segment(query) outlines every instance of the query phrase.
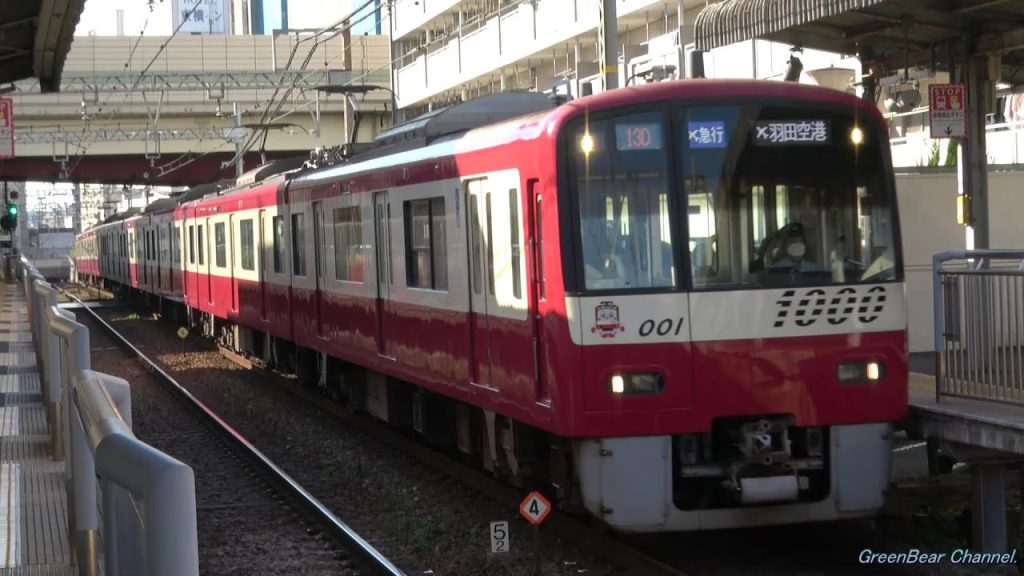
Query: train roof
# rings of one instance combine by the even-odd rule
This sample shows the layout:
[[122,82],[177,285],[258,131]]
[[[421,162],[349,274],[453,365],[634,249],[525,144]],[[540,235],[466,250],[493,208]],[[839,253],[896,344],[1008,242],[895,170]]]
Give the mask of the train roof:
[[169,197],[156,200],[145,207],[142,211],[143,214],[151,214],[172,210],[180,203],[176,197]]
[[435,110],[381,132],[373,141],[376,146],[385,147],[410,141],[420,146],[429,144],[439,137],[468,131],[472,129],[540,112],[554,110],[558,102],[546,94],[521,91],[511,91],[483,96]]

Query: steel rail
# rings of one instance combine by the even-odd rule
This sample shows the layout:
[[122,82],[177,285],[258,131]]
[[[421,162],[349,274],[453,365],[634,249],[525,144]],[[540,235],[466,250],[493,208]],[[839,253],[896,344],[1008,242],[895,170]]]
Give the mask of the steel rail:
[[362,559],[375,574],[390,576],[408,576],[364,539],[241,435],[155,363],[73,294],[62,288],[57,287],[62,294],[78,304],[124,348],[134,355],[155,378],[167,386],[184,401],[200,413],[235,442],[243,453],[263,467],[265,472],[275,480],[292,496],[308,509],[313,516],[328,527],[343,544]]

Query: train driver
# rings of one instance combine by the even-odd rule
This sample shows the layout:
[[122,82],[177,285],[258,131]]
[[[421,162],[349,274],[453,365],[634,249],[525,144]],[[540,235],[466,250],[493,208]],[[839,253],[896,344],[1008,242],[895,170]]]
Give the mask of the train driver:
[[807,243],[803,225],[797,222],[786,225],[780,232],[781,244],[773,253],[775,258],[770,267],[774,269],[783,269],[797,271],[815,272],[824,270],[812,261],[805,259],[807,248]]

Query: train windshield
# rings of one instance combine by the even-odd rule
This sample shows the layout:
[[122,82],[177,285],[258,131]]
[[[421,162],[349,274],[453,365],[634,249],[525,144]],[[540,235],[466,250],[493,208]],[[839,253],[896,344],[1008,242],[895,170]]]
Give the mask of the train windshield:
[[687,207],[688,241],[694,288],[729,285],[778,286],[875,282],[895,279],[897,270],[893,210],[880,141],[868,123],[858,123],[851,115],[811,108],[746,106],[688,108],[680,120],[686,135],[685,144],[680,147],[683,187]]
[[881,140],[868,123],[858,123],[851,114],[830,109],[749,105],[690,107],[670,116],[661,110],[587,119],[569,136],[575,145],[570,175],[579,222],[582,286],[587,291],[671,290],[684,284],[678,266],[688,262],[694,288],[763,287],[877,282],[897,279],[894,212]]
[[577,139],[584,154],[577,154],[574,168],[582,243],[584,287],[588,290],[625,290],[675,287],[678,283],[673,253],[672,216],[669,146],[662,111],[624,115],[589,122]]

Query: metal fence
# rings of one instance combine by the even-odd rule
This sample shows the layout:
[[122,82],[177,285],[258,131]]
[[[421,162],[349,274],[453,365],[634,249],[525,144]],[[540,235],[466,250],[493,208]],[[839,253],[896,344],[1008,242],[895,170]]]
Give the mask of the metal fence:
[[32,333],[42,371],[43,394],[47,405],[56,458],[64,458],[67,475],[69,533],[80,575],[198,576],[198,544],[194,474],[190,467],[138,440],[131,430],[130,386],[123,380],[91,370],[88,328],[76,322],[75,314],[58,308],[54,288],[46,282],[30,262],[22,258],[16,271],[24,281]]
[[1024,404],[1024,250],[975,250],[944,252],[933,256],[934,318],[934,335],[936,355],[936,389],[937,401],[944,396],[956,396],[1012,403]]

